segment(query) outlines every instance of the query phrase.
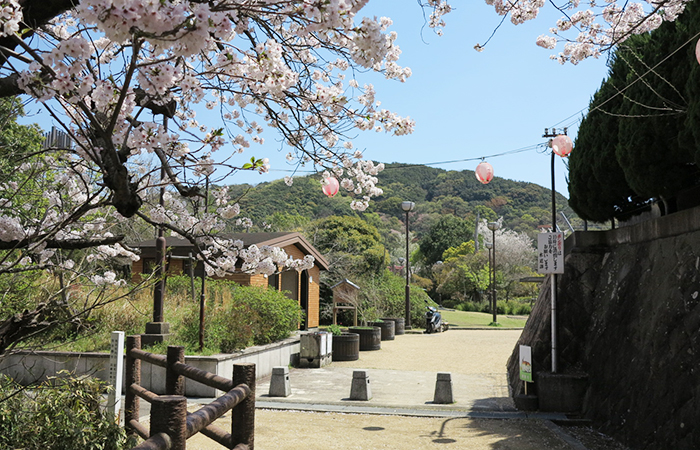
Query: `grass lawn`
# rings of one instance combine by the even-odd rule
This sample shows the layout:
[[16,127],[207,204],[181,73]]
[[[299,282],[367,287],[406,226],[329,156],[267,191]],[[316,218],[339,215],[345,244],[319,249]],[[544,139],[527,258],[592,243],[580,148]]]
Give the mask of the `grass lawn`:
[[[467,327],[482,326],[487,327],[493,320],[492,314],[477,312],[472,312],[454,311],[440,310],[444,321],[445,320],[452,326],[460,326]],[[514,327],[523,328],[527,320],[522,319],[512,319],[502,315],[498,315],[497,320],[500,325],[507,328]]]

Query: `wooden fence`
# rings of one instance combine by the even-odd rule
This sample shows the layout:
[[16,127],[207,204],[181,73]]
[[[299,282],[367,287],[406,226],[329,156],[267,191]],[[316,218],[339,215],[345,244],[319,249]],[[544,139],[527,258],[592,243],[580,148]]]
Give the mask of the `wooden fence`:
[[[127,336],[126,345],[126,364],[125,425],[128,432],[141,436],[145,441],[131,450],[186,450],[186,439],[199,432],[230,449],[239,450],[254,450],[255,383],[255,363],[234,364],[233,379],[228,379],[194,367],[184,364],[184,347],[168,346],[167,356],[153,354],[141,350],[141,336]],[[193,413],[187,413],[187,400],[184,395],[185,377],[225,392],[222,396]],[[140,386],[141,374],[141,361],[166,368],[166,395],[158,395]],[[150,432],[139,421],[140,398],[151,403]],[[210,424],[231,409],[231,434]]]

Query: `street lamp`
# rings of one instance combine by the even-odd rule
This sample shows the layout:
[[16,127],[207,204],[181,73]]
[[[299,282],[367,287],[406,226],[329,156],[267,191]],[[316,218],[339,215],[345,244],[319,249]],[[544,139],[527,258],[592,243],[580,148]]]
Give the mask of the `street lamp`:
[[410,314],[410,275],[409,252],[409,212],[413,210],[415,206],[415,203],[410,201],[404,201],[400,204],[402,209],[406,214],[405,226],[406,228],[406,260],[405,264],[406,272],[405,301],[405,329],[411,329]]
[[488,251],[488,287],[486,291],[487,293],[487,297],[491,302],[490,292],[492,280],[491,282],[491,273],[492,275],[491,268],[491,253],[493,245],[491,242],[486,242],[485,245]]
[[492,282],[492,306],[493,322],[497,324],[497,310],[496,287],[496,263],[495,256],[496,252],[495,239],[495,231],[500,228],[500,224],[497,222],[489,222],[487,225],[488,229],[492,231],[492,264],[491,264],[493,273]]

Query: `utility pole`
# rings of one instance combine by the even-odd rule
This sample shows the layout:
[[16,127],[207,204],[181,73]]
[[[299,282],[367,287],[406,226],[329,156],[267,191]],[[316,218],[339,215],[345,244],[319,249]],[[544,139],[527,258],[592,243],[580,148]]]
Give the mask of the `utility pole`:
[[[550,287],[551,293],[551,367],[552,373],[556,373],[558,369],[557,346],[557,282],[556,274],[551,274],[551,283]],[[552,206],[552,232],[557,233],[556,216],[556,203],[555,180],[555,153],[552,149],[551,158],[551,184]],[[551,140],[560,134],[567,135],[567,127],[561,130],[545,128],[543,138],[550,138],[549,145],[551,148]]]

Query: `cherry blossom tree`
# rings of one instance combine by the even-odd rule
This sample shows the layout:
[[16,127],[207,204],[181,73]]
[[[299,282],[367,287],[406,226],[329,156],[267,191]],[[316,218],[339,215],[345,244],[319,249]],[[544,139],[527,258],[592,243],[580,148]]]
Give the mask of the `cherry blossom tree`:
[[[379,195],[375,175],[382,169],[355,152],[346,133],[353,128],[403,134],[411,132],[414,121],[379,108],[373,87],[356,80],[363,70],[380,71],[388,78],[403,81],[411,72],[397,63],[400,52],[389,18],[355,18],[367,1],[245,1],[197,2],[89,1],[77,3],[53,1],[5,2],[2,19],[0,96],[29,94],[75,142],[70,148],[50,148],[42,157],[16,167],[28,180],[47,173],[53,186],[45,186],[48,213],[29,217],[6,210],[2,218],[0,239],[5,249],[22,249],[6,260],[0,270],[14,270],[33,263],[50,263],[55,248],[100,247],[99,255],[135,257],[110,230],[115,223],[135,217],[196,242],[210,274],[233,270],[241,260],[248,270],[272,272],[281,264],[302,270],[311,261],[292,261],[275,249],[243,249],[240,243],[215,238],[216,231],[240,212],[237,204],[229,199],[226,187],[214,189],[214,210],[197,216],[189,200],[205,197],[204,183],[216,184],[238,170],[268,171],[268,159],[254,157],[241,164],[233,156],[264,140],[259,136],[266,127],[277,131],[289,152],[288,159],[342,176],[341,185],[355,195],[353,207],[362,211],[371,197]],[[431,25],[440,26],[439,14],[449,11],[432,0],[424,6],[434,9]],[[219,122],[198,121],[198,112],[217,110]],[[103,276],[95,281],[113,279]]]
[[[521,277],[532,275],[535,266],[536,258],[536,249],[533,241],[526,233],[514,231],[503,226],[503,218],[499,218],[498,222],[500,226],[495,232],[496,264],[497,270],[503,276],[502,287],[508,296],[518,283]],[[479,226],[479,234],[483,242],[492,242],[494,233],[487,228],[487,220],[482,220]]]
[[[603,53],[612,49],[634,34],[642,34],[656,29],[665,21],[673,21],[683,12],[686,5],[691,0],[659,0],[627,1],[607,0],[603,1],[589,0],[550,1],[540,0],[485,0],[487,4],[493,5],[497,14],[510,18],[510,22],[517,25],[536,18],[544,6],[556,8],[562,15],[560,19],[549,29],[549,33],[540,35],[537,39],[537,45],[554,50],[558,44],[563,43],[563,51],[551,57],[562,63],[569,62],[575,64],[589,57],[598,57]],[[478,44],[474,47],[480,51],[484,47]]]
[[[0,248],[6,251],[0,261],[0,273],[59,267],[74,271],[75,263],[63,253],[91,249],[91,263],[110,258],[136,259],[118,232],[125,222],[136,219],[194,242],[209,274],[220,274],[242,267],[249,271],[302,270],[312,262],[295,260],[274,249],[243,249],[241,243],[221,238],[216,232],[241,212],[225,187],[213,188],[211,208],[194,207],[209,200],[206,185],[222,186],[239,170],[268,171],[270,162],[262,155],[238,155],[263,142],[263,131],[274,134],[289,160],[339,178],[341,186],[353,194],[353,208],[364,211],[372,197],[382,194],[375,177],[381,168],[353,149],[352,138],[357,131],[377,131],[400,135],[413,131],[413,121],[383,108],[373,86],[362,80],[364,72],[381,72],[386,78],[404,82],[412,72],[399,64],[400,51],[390,18],[363,17],[361,13],[368,0],[50,0],[1,0],[0,29],[0,97],[22,96],[36,102],[71,139],[72,146],[54,146],[16,162],[12,183],[0,184]],[[551,47],[561,40],[568,40],[559,60],[575,62],[608,49],[632,33],[648,31],[663,20],[674,20],[688,0],[658,0],[646,4],[608,0],[603,8],[576,0],[559,7],[565,17],[540,44]],[[516,24],[535,17],[545,0],[486,1]],[[440,33],[451,7],[443,0],[420,0],[428,25]],[[34,204],[19,192],[26,186],[41,187],[41,201]],[[110,285],[118,281],[112,270],[90,276],[94,283]],[[576,38],[565,38],[566,32],[579,30]]]
[[[398,64],[400,52],[389,18],[366,18],[358,15],[368,0],[266,0],[180,1],[106,0],[68,1],[4,0],[0,22],[0,97],[25,96],[36,102],[71,139],[71,146],[54,146],[15,161],[12,182],[0,185],[0,249],[5,250],[0,261],[0,274],[43,269],[79,273],[76,263],[65,255],[75,251],[90,251],[86,261],[94,265],[111,258],[138,259],[117,231],[135,219],[193,242],[208,274],[222,275],[235,270],[270,274],[281,270],[302,270],[313,265],[313,259],[294,260],[278,248],[243,247],[242,242],[225,239],[218,234],[227,219],[249,224],[224,185],[226,178],[240,170],[268,171],[269,163],[262,155],[243,158],[237,155],[263,142],[263,130],[275,131],[290,160],[340,177],[342,186],[354,195],[353,208],[364,211],[371,197],[381,194],[375,175],[383,169],[352,149],[351,130],[372,130],[401,135],[412,132],[414,121],[381,108],[373,86],[360,80],[364,72],[380,72],[388,79],[404,81],[412,72]],[[450,11],[446,4],[432,0],[420,5],[430,11],[430,27],[442,27],[441,15]],[[112,269],[90,275],[92,284],[109,286],[121,283]],[[29,185],[41,193],[40,201],[31,203],[20,192]],[[36,322],[38,317],[30,312],[21,318]]]
[[[113,246],[112,252],[130,258],[129,251],[101,223],[86,227],[82,220],[96,211],[106,210],[104,224],[134,217],[184,237],[210,236],[197,243],[211,273],[233,267],[241,252],[233,242],[218,242],[210,235],[221,227],[221,220],[235,217],[240,211],[222,187],[215,194],[214,211],[197,218],[187,200],[204,196],[205,180],[216,184],[238,170],[269,170],[268,159],[254,156],[243,164],[234,155],[264,141],[260,135],[266,128],[276,132],[290,160],[342,178],[341,185],[356,196],[352,207],[363,211],[372,197],[380,194],[375,175],[381,168],[352,150],[352,130],[375,130],[400,135],[412,132],[414,121],[381,108],[372,85],[361,82],[362,71],[378,71],[390,79],[404,81],[412,72],[398,63],[400,52],[389,18],[361,18],[360,12],[369,0],[235,0],[207,2],[193,1],[89,0],[80,2],[24,0],[4,0],[0,36],[0,96],[29,95],[70,135],[75,145],[70,148],[51,148],[42,161],[18,166],[18,172],[58,174],[55,190],[47,190],[47,197],[62,210],[30,223],[11,213],[2,217],[3,242],[10,248],[26,248],[32,254],[59,247]],[[564,16],[539,44],[552,48],[559,41],[568,41],[558,60],[576,62],[610,48],[634,33],[645,32],[680,14],[688,0],[660,0],[643,3],[609,1],[603,6],[576,0],[556,7]],[[536,17],[545,0],[485,1],[516,24]],[[439,31],[452,7],[442,0],[427,0],[418,4],[429,11],[428,24]],[[28,255],[20,252],[14,261],[6,261],[1,270],[17,267]],[[221,120],[211,121],[205,110],[215,110]],[[154,192],[165,187],[162,206]],[[565,37],[569,31],[579,31],[575,38]]]

